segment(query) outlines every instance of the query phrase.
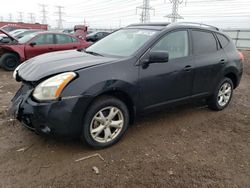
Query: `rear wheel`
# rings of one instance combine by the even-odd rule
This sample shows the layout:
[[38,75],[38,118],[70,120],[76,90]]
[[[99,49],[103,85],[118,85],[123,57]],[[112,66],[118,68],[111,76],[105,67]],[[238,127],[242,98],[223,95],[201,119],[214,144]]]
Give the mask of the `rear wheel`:
[[86,142],[90,146],[94,148],[103,148],[108,147],[114,144],[120,140],[126,131],[128,127],[129,121],[129,115],[128,110],[125,104],[117,98],[106,96],[107,97],[102,97],[98,99],[91,105],[86,114],[84,120],[82,136],[82,140]]
[[209,98],[207,102],[210,109],[220,111],[218,110],[222,110],[227,107],[231,100],[233,93],[233,84],[230,78],[224,78],[220,83],[217,88],[215,92],[212,97]]
[[2,55],[0,61],[0,66],[6,70],[8,71],[12,71],[15,70],[16,67],[20,64],[20,60],[18,56],[12,53],[6,53]]

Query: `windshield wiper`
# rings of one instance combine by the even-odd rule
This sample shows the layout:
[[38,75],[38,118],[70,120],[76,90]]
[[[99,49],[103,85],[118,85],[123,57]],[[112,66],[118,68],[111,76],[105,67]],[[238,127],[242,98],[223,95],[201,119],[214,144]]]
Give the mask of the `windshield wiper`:
[[90,51],[86,51],[86,50],[83,52],[96,56],[103,56],[103,55],[96,52]]

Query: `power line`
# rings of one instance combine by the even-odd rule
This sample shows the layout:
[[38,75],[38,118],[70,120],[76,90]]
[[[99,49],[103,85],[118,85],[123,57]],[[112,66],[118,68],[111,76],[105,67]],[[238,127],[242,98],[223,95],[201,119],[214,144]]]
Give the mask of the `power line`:
[[150,0],[143,0],[143,5],[136,8],[137,9],[135,10],[140,9],[142,10],[141,15],[140,22],[143,23],[150,22],[150,10],[154,10],[150,5]]
[[48,11],[47,13],[46,9],[48,5],[43,4],[39,4],[40,8],[41,6],[42,20],[42,24],[47,24],[47,15]]
[[177,21],[177,19],[183,19],[183,17],[178,14],[178,12],[179,4],[183,3],[183,0],[170,0],[170,1],[172,4],[172,13],[166,16],[166,17],[171,18],[171,21],[172,23]]
[[62,16],[64,13],[63,11],[62,13],[62,9],[65,7],[61,6],[56,6],[56,7],[58,10],[59,11],[55,13],[58,15],[58,21],[57,19],[58,23],[58,29],[62,29],[63,27],[63,23],[64,19],[63,21]]

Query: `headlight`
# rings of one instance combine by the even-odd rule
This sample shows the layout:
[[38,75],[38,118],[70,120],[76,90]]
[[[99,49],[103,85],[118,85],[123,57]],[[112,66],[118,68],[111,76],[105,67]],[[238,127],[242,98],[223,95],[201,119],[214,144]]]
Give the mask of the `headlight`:
[[60,95],[63,90],[67,85],[70,81],[76,77],[76,73],[72,72],[66,72],[68,73],[63,73],[50,78],[44,81],[38,85],[35,89],[33,93],[33,97],[38,100],[43,101],[50,100],[54,100],[58,99]]

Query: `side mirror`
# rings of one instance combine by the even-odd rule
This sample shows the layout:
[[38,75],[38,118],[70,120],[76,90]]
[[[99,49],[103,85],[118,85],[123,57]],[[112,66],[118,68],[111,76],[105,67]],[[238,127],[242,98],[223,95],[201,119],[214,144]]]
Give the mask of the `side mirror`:
[[36,45],[36,42],[31,42],[29,45],[33,47],[34,46]]
[[156,51],[154,52],[150,52],[149,55],[149,64],[152,63],[165,63],[169,61],[169,53],[166,51]]

